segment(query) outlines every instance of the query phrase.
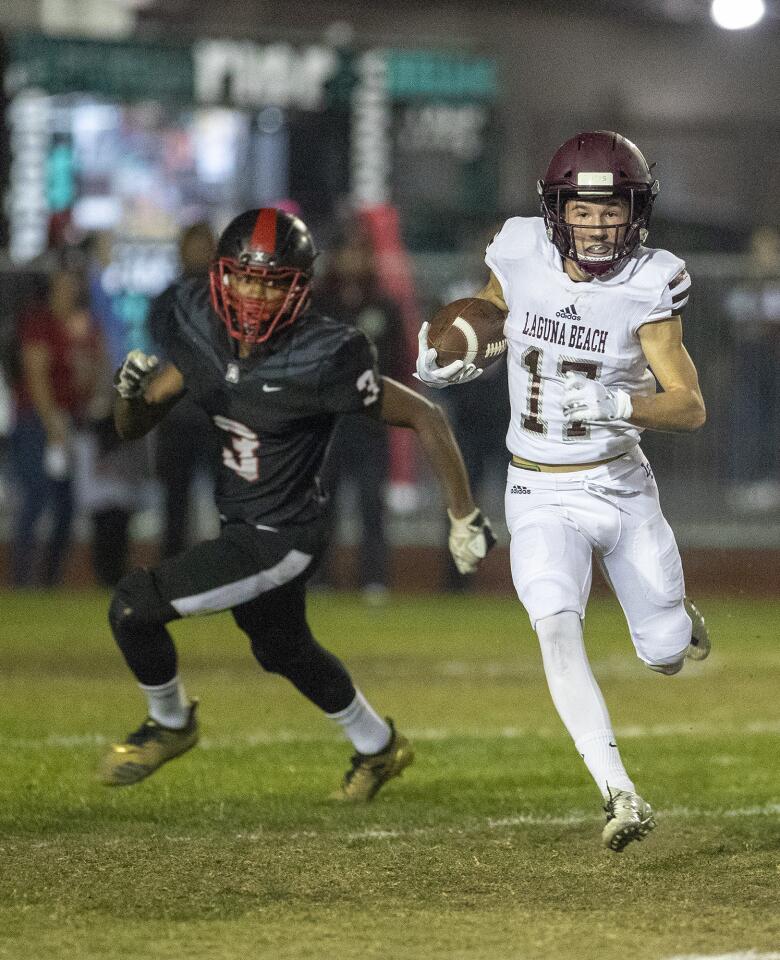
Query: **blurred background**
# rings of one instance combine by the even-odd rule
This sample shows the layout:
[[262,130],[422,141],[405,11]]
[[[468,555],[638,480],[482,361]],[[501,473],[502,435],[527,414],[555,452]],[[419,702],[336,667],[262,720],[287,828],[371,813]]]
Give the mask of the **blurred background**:
[[[699,369],[710,420],[693,437],[645,433],[643,445],[658,474],[664,507],[685,554],[689,589],[776,593],[780,551],[780,137],[777,0],[584,0],[579,5],[533,0],[463,2],[336,0],[285,3],[183,0],[0,0],[0,193],[0,579],[15,587],[114,583],[131,562],[150,562],[216,530],[205,451],[181,438],[200,437],[196,410],[182,409],[167,433],[119,446],[110,428],[111,376],[129,349],[154,350],[155,300],[178,275],[205,270],[214,238],[234,215],[252,206],[279,205],[304,217],[320,248],[317,295],[321,308],[360,326],[377,342],[383,372],[410,382],[418,324],[442,303],[474,292],[485,280],[484,247],[505,217],[538,213],[535,183],[558,144],[582,129],[615,129],[638,143],[662,182],[649,242],[684,257],[694,280],[684,336]],[[445,518],[438,492],[408,437],[399,432],[368,436],[359,423],[344,422],[328,469],[335,496],[334,548],[319,578],[321,589],[360,589],[368,602],[380,602],[394,589],[511,591],[502,504],[508,403],[503,367],[468,387],[435,397],[448,407],[482,506],[495,520],[501,546],[472,582],[460,581],[447,564]]]

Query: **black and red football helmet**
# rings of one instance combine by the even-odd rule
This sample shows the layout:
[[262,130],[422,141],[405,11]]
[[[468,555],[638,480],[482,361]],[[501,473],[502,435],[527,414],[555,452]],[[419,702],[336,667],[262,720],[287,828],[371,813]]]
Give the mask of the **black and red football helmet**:
[[[275,332],[292,324],[309,303],[314,262],[317,254],[311,234],[305,224],[297,217],[276,208],[262,208],[247,211],[232,220],[221,234],[210,270],[211,296],[213,307],[224,323],[230,338],[251,345],[265,343]],[[266,287],[280,289],[285,294],[277,299],[240,295],[234,277],[260,280]]]
[[[642,153],[630,140],[612,131],[587,131],[570,138],[557,149],[544,176],[537,185],[548,236],[563,257],[573,260],[585,272],[593,276],[601,276],[619,267],[647,237],[651,212],[659,185]],[[628,202],[628,217],[625,223],[607,229],[615,231],[610,254],[596,257],[578,254],[573,226],[566,221],[566,201],[576,198],[591,202],[610,197],[624,197]]]

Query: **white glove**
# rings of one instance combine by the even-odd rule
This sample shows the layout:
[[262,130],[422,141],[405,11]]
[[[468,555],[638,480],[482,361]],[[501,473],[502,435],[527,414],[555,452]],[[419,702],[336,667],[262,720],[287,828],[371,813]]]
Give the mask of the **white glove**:
[[630,395],[624,390],[607,388],[599,380],[589,379],[579,372],[569,371],[564,375],[563,413],[567,422],[604,423],[619,420],[628,420],[632,414],[632,405]]
[[448,515],[450,520],[449,549],[459,573],[465,574],[474,572],[481,561],[496,542],[489,520],[477,508],[465,517],[457,518],[448,510]]
[[473,363],[465,364],[463,360],[457,360],[442,368],[436,365],[437,353],[435,349],[428,346],[427,337],[430,324],[424,321],[418,335],[418,355],[416,363],[416,372],[412,375],[428,386],[437,389],[441,389],[451,385],[466,383],[476,378],[483,372],[482,368],[477,368]]
[[149,382],[157,372],[160,363],[156,355],[148,356],[140,350],[135,349],[130,352],[115,376],[114,385],[121,398],[129,400],[141,396]]

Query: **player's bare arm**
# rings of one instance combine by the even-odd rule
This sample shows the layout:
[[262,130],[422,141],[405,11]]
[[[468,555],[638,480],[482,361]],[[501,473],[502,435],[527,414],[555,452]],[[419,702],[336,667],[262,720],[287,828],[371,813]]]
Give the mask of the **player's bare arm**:
[[456,567],[461,574],[473,573],[496,541],[489,521],[475,505],[472,496],[467,472],[458,446],[443,410],[415,392],[388,378],[383,377],[383,393],[380,417],[386,424],[411,428],[415,431],[442,486],[447,500],[450,523],[449,549]]
[[509,309],[504,299],[504,295],[502,287],[492,271],[491,271],[488,283],[475,294],[476,298],[487,300],[500,309],[504,314],[508,314]]
[[415,431],[432,466],[443,486],[450,511],[456,517],[464,517],[476,509],[472,496],[468,477],[458,445],[442,408],[414,391],[387,377],[382,377],[383,385],[382,405],[380,415],[382,420],[389,425],[411,428]]
[[677,432],[691,432],[702,426],[707,417],[695,367],[683,344],[680,317],[674,316],[668,320],[644,324],[639,331],[640,343],[645,357],[663,391],[648,397],[608,387],[596,379],[588,379],[583,373],[570,371],[564,374],[563,412],[568,423],[605,423],[621,421],[660,431]]
[[169,363],[159,368],[156,358],[147,356],[140,351],[131,351],[117,374],[116,385],[117,393],[114,404],[114,422],[118,435],[123,439],[135,439],[145,435],[159,422],[184,394],[184,378],[174,365]]
[[639,337],[643,352],[663,391],[650,397],[632,396],[632,412],[630,422],[643,427],[660,431],[691,432],[700,428],[706,421],[706,412],[695,366],[683,343],[681,319],[674,316],[668,320],[644,324],[639,330]]

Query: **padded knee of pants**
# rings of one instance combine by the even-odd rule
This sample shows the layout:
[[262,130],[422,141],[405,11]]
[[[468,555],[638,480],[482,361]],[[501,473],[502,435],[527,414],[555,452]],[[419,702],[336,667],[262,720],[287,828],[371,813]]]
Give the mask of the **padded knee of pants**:
[[632,623],[631,628],[632,640],[639,658],[649,665],[669,664],[679,660],[685,653],[691,637],[691,622],[684,608],[682,601],[674,605],[660,609],[652,615],[647,617],[640,623]]
[[147,631],[152,628],[161,626],[174,617],[169,616],[168,605],[161,598],[149,570],[137,569],[132,571],[120,580],[115,590],[109,610],[109,622],[115,635],[119,637],[130,632]]
[[537,621],[567,611],[576,612],[581,618],[584,614],[583,601],[580,589],[574,578],[563,572],[547,571],[517,587],[518,596],[528,613],[532,625],[535,629]]

